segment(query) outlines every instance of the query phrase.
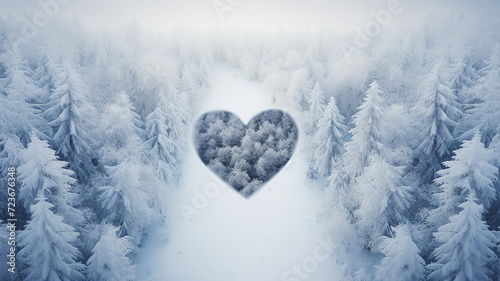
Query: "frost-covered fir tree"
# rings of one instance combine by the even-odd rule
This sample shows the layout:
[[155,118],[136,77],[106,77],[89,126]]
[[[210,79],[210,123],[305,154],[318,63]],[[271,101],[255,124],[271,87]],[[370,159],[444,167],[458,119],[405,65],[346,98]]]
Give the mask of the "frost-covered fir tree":
[[382,92],[379,87],[377,81],[373,81],[366,92],[366,96],[362,105],[358,109],[359,111],[354,115],[353,120],[355,127],[349,131],[352,135],[352,139],[346,145],[346,152],[344,160],[346,164],[345,169],[349,178],[352,179],[360,175],[368,164],[368,158],[372,153],[379,154],[382,148],[383,130],[383,114],[382,99],[380,96]]
[[169,103],[163,91],[160,95],[160,101],[157,107],[146,119],[146,126],[147,148],[149,154],[152,158],[153,165],[155,166],[158,171],[160,179],[170,184],[175,182],[175,172],[177,168],[178,161],[177,157],[180,149],[179,147],[178,140],[173,138],[173,118],[168,116],[174,114],[172,106]]
[[467,101],[470,99],[469,93],[467,93],[475,84],[479,76],[478,75],[476,70],[473,66],[474,62],[472,53],[469,47],[465,47],[460,56],[454,63],[451,67],[450,71],[451,77],[450,84],[451,88],[457,97],[460,97],[462,100]]
[[77,261],[80,255],[78,249],[72,245],[77,241],[78,235],[71,226],[64,223],[62,217],[53,213],[51,209],[53,205],[46,201],[41,192],[36,200],[35,204],[31,206],[31,219],[28,223],[24,231],[18,237],[19,245],[22,249],[18,253],[19,259],[24,266],[23,275],[25,276],[24,280],[49,281],[57,280],[66,281],[84,280],[84,276],[82,273],[86,267]]
[[195,95],[196,91],[198,88],[200,83],[197,80],[196,74],[198,71],[197,65],[196,65],[184,55],[179,58],[179,64],[180,68],[179,70],[180,84],[178,88],[179,90],[187,93],[191,96]]
[[[99,45],[101,46],[96,46],[93,56],[95,63],[86,76],[86,78],[93,82],[89,84],[87,90],[92,96],[93,101],[99,102],[96,106],[100,106],[100,104],[106,104],[112,101],[116,94],[121,89],[123,89],[123,84],[117,85],[120,79],[119,77],[122,65],[120,66],[117,51],[113,47],[111,42],[106,40]],[[135,81],[126,81],[130,83]]]
[[209,79],[211,71],[210,69],[213,62],[213,58],[211,52],[209,52],[206,48],[202,48],[200,56],[198,66],[200,73],[199,82],[200,80],[200,86],[209,86],[210,82]]
[[31,77],[34,71],[30,68],[29,63],[23,56],[17,44],[13,44],[5,50],[0,56],[0,63],[5,70],[5,72],[0,80],[6,95],[10,95],[12,97],[22,97],[24,101],[32,103],[39,100],[41,92]]
[[71,63],[65,62],[62,67],[61,72],[58,74],[55,89],[51,95],[50,100],[44,113],[44,117],[49,121],[48,125],[52,128],[53,132],[52,142],[57,154],[64,160],[69,162],[69,168],[75,171],[77,178],[81,181],[85,181],[94,168],[91,161],[92,157],[92,150],[90,146],[90,141],[87,133],[91,110],[92,109],[86,100],[85,86],[81,76],[76,71]]
[[388,280],[415,281],[425,280],[425,261],[420,255],[421,252],[410,236],[410,228],[406,225],[400,225],[397,227],[391,229],[394,233],[393,237],[389,237],[385,236],[381,238],[382,240],[379,245],[379,249],[385,256],[381,261],[379,266],[377,266],[376,279],[381,281]]
[[126,92],[120,92],[117,96],[116,101],[108,107],[105,113],[105,120],[103,120],[103,126],[107,140],[106,142],[117,148],[125,147],[132,136],[137,136],[139,137],[143,134],[142,129],[143,125],[138,114],[136,113],[135,108]]
[[460,116],[461,112],[457,107],[457,98],[451,89],[448,80],[448,76],[444,71],[443,63],[438,63],[425,78],[422,98],[418,104],[424,116],[423,120],[418,122],[423,122],[423,132],[422,136],[423,140],[417,150],[419,158],[419,169],[423,176],[428,180],[433,179],[436,171],[441,168],[440,162],[444,158],[450,155],[450,148],[452,144],[453,138],[451,131],[458,124],[455,120]]
[[293,72],[291,75],[290,82],[287,92],[288,97],[291,98],[294,104],[292,105],[300,112],[304,112],[310,108],[308,102],[310,98],[312,88],[312,84],[310,78],[310,70],[306,67],[301,67]]
[[5,72],[0,80],[0,119],[0,132],[7,134],[16,134],[24,145],[28,143],[31,132],[35,132],[45,138],[44,129],[45,120],[40,116],[40,112],[35,103],[39,102],[41,92],[34,82],[31,78],[32,72],[15,44],[11,48],[0,54],[0,65],[4,68]]
[[[497,167],[500,167],[500,133],[498,133],[492,140],[489,147],[490,150],[493,154],[493,158],[494,162]],[[499,126],[500,128],[500,125]]]
[[401,70],[406,70],[410,67],[412,63],[412,59],[414,51],[415,45],[413,35],[412,37],[409,33],[404,39],[400,50],[399,59],[399,65]]
[[115,166],[107,167],[107,172],[110,180],[109,184],[99,188],[102,193],[99,198],[102,207],[105,211],[105,221],[120,227],[120,236],[130,235],[133,238],[135,245],[139,245],[141,239],[141,235],[145,228],[148,227],[151,221],[152,213],[148,203],[148,196],[141,188],[140,174],[139,172],[140,166],[130,161],[123,161]]
[[75,223],[81,220],[81,216],[80,212],[72,206],[76,203],[77,197],[70,189],[76,183],[76,179],[73,178],[74,172],[66,168],[68,164],[67,162],[58,160],[54,150],[50,148],[48,142],[39,139],[36,135],[32,135],[31,140],[26,149],[20,152],[21,164],[17,170],[19,179],[21,183],[19,189],[19,198],[25,208],[29,209],[34,202],[36,198],[42,195],[48,199],[44,199],[55,206],[56,214],[64,217],[69,222]]
[[332,97],[324,111],[324,113],[318,123],[318,130],[315,135],[315,142],[319,144],[314,154],[315,163],[314,168],[320,175],[326,178],[331,174],[331,170],[334,163],[334,159],[345,151],[343,145],[344,145],[343,138],[348,128],[344,124],[344,118],[340,113],[336,105],[335,98]]
[[171,112],[167,115],[168,117],[167,121],[170,125],[169,126],[170,131],[169,133],[173,139],[177,140],[180,145],[180,150],[178,154],[178,159],[182,159],[183,155],[183,152],[187,149],[186,145],[188,136],[189,128],[191,121],[193,113],[189,101],[189,95],[185,92],[181,92],[177,93],[171,92],[174,94],[167,96],[170,100],[169,105],[170,103]]
[[412,200],[411,192],[411,188],[402,184],[402,176],[404,167],[396,167],[389,164],[380,156],[373,154],[370,158],[370,163],[363,173],[358,179],[355,188],[360,193],[361,201],[359,208],[355,213],[359,219],[359,224],[364,232],[366,232],[369,240],[367,245],[371,246],[377,243],[378,238],[384,235],[390,235],[390,227],[394,227],[406,220],[404,214],[407,210]]
[[497,133],[500,133],[498,123],[500,119],[500,43],[497,43],[493,50],[491,55],[484,69],[480,71],[481,76],[478,80],[476,85],[472,89],[473,94],[480,102],[475,105],[471,109],[466,111],[466,115],[463,121],[464,125],[468,130],[461,136],[466,139],[473,135],[476,130],[480,130],[482,133],[482,141],[488,146],[492,139]]
[[124,281],[135,280],[135,276],[131,262],[127,256],[132,250],[132,244],[129,236],[121,237],[116,236],[119,228],[106,225],[103,228],[101,237],[95,246],[92,251],[92,256],[88,259],[87,264],[88,280],[93,281]]
[[495,245],[496,238],[488,228],[487,224],[482,219],[483,207],[477,203],[473,193],[468,195],[466,201],[459,205],[461,209],[460,213],[451,217],[449,223],[440,227],[434,235],[437,240],[441,245],[433,251],[436,261],[427,267],[432,271],[427,278],[430,280],[482,281],[492,280],[488,277],[492,274],[490,268],[492,262],[496,261],[496,254],[492,249]]
[[323,117],[325,109],[325,104],[323,98],[323,91],[317,81],[312,90],[309,102],[309,108],[307,128],[307,134],[315,134],[319,127],[320,127],[319,122]]
[[[500,132],[492,140],[488,149],[492,157],[493,164],[500,169]],[[500,226],[500,205],[495,202],[498,202],[498,195],[497,199],[492,205],[488,211],[494,216],[488,217],[487,221],[493,229]],[[496,188],[497,192],[500,191],[500,181],[497,177],[496,184]]]
[[451,161],[447,161],[443,163],[446,168],[437,172],[439,176],[435,181],[439,186],[439,192],[433,195],[439,207],[431,212],[430,221],[437,225],[441,225],[445,223],[449,217],[458,213],[458,205],[465,201],[467,194],[473,192],[487,211],[496,196],[496,191],[494,186],[494,182],[497,178],[498,168],[493,165],[492,154],[486,149],[481,141],[481,134],[477,131],[471,140],[467,140],[462,143],[461,148],[455,151]]
[[103,119],[101,127],[104,137],[101,152],[103,163],[108,166],[117,164],[126,159],[132,159],[136,162],[140,160],[142,152],[142,145],[143,125],[128,96],[125,92],[120,92],[115,102],[107,107],[102,117]]
[[38,87],[43,91],[42,98],[41,102],[47,102],[50,95],[55,88],[58,80],[58,74],[60,71],[59,66],[54,59],[49,53],[46,46],[42,46],[39,51],[39,55],[40,59],[37,64],[34,74],[32,77],[36,82],[37,87]]
[[[168,137],[168,140],[172,146],[168,160],[173,159],[178,165],[169,164],[163,168],[169,168],[175,184],[180,178],[180,164],[184,158],[184,154],[187,150],[188,136],[188,132],[192,116],[192,112],[189,104],[187,92],[176,93],[170,90],[170,94],[162,95],[161,100],[158,106],[155,110],[158,118],[162,111],[165,118],[166,116],[164,127]],[[147,127],[146,132],[148,140],[149,149],[151,149],[154,142],[155,127],[153,126]],[[150,125],[152,125],[150,117]]]

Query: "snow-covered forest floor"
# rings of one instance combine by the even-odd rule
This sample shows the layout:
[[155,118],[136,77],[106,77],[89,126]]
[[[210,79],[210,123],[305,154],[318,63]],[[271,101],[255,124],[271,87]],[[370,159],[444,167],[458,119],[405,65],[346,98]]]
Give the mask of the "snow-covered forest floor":
[[[327,239],[327,233],[318,215],[321,191],[306,187],[303,183],[305,177],[303,156],[298,150],[287,166],[258,192],[249,199],[243,197],[214,175],[200,160],[194,150],[194,146],[190,146],[187,158],[183,167],[185,180],[171,212],[171,220],[168,227],[168,242],[159,248],[161,236],[150,236],[138,258],[140,262],[139,271],[151,271],[159,276],[159,280],[264,280],[280,280],[282,273],[314,253],[317,243],[316,239]],[[260,83],[248,81],[239,70],[216,65],[210,78],[211,88],[205,97],[206,101],[197,114],[213,110],[230,110],[239,116],[244,123],[259,112],[274,107],[270,100],[270,94]],[[322,266],[311,280],[325,280],[332,269],[328,266]],[[324,264],[332,263],[329,258]]]

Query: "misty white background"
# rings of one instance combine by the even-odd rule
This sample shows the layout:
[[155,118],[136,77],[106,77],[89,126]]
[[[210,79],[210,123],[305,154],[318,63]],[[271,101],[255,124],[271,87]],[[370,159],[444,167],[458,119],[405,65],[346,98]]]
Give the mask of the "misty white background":
[[[213,0],[164,1],[158,0],[134,1],[126,1],[112,0],[105,1],[93,0],[86,1],[80,0],[69,0],[61,10],[61,15],[67,17],[77,16],[84,26],[91,28],[113,28],[124,24],[135,18],[143,27],[153,30],[161,30],[182,27],[197,29],[230,29],[235,28],[269,30],[299,30],[325,28],[333,28],[339,31],[349,32],[355,27],[363,25],[373,17],[370,12],[385,9],[390,1],[380,0],[371,1],[367,0],[352,1],[344,0],[335,0],[331,1],[323,0],[302,1],[296,0],[277,0],[271,1],[257,0],[251,1],[247,0],[237,1],[242,3],[235,6],[232,12],[225,13],[223,22],[215,10]],[[401,5],[405,11],[403,16],[394,18],[395,24],[390,27],[417,25],[430,15],[438,17],[447,16],[452,12],[459,14],[464,12],[468,15],[491,16],[500,6],[499,1],[491,0],[470,1],[464,0],[422,1],[400,0]],[[2,0],[0,14],[17,16],[22,15],[29,17],[41,9],[37,1],[23,0],[16,1]]]

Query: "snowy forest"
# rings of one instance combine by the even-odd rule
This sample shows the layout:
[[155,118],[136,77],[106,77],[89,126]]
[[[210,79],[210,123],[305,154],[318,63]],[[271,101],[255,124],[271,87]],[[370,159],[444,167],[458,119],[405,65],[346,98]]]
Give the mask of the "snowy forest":
[[[41,30],[30,39],[20,38],[22,23],[12,18],[0,18],[0,213],[1,280],[170,280],[174,281],[327,280],[500,280],[500,19],[490,18],[470,25],[459,14],[444,18],[430,17],[421,26],[383,32],[364,46],[353,46],[351,37],[331,30],[259,32],[203,32],[180,28],[162,32],[150,32],[134,19],[124,26],[106,32],[87,29],[78,20],[56,19],[57,24]],[[221,105],[219,113],[209,113],[206,106],[222,77],[260,86],[267,94],[250,93],[249,100],[261,100],[271,106],[249,114],[260,121],[241,118],[239,110]],[[220,194],[209,206],[196,209],[198,216],[185,226],[178,217],[182,196],[199,187],[191,182],[197,178],[203,183],[213,171],[222,176]],[[282,228],[283,236],[258,236],[272,226],[245,218],[202,224],[213,210],[234,214],[257,201],[260,219],[281,216],[294,228]],[[9,272],[8,183],[16,176],[16,238],[15,275]],[[306,257],[314,252],[317,236],[332,242],[326,261]],[[296,229],[309,229],[300,216],[308,212],[307,222],[323,229],[309,239],[290,239]],[[172,254],[150,259],[164,264],[155,268],[145,256],[166,246]],[[226,242],[204,252],[204,256],[192,254],[222,236]],[[234,195],[243,199],[223,207],[218,201]],[[312,208],[300,207],[309,197],[299,194],[313,194]],[[278,119],[257,114],[269,109],[274,114],[283,114]],[[247,242],[238,240],[238,228],[248,233]],[[205,235],[203,245],[190,239],[194,234]],[[263,252],[254,259],[243,254],[259,250]],[[182,236],[192,248],[177,246]]]
[[236,117],[228,112],[212,112],[203,115],[194,127],[196,149],[202,161],[219,176],[243,195],[248,198],[263,184],[272,178],[288,161],[293,153],[298,135],[295,123],[289,115],[278,110],[269,110],[259,114],[246,126]]

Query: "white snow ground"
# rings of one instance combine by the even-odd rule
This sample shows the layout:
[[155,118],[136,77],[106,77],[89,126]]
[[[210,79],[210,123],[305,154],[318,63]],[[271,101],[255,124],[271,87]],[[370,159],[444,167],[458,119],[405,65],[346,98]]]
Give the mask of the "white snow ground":
[[[185,183],[172,201],[168,230],[168,243],[161,243],[164,227],[159,227],[148,239],[138,256],[137,280],[144,280],[148,275],[151,280],[188,281],[237,281],[320,280],[330,280],[334,263],[331,259],[317,262],[317,269],[301,277],[291,274],[284,276],[285,272],[292,269],[292,265],[304,265],[314,268],[314,264],[311,258],[319,246],[318,239],[327,239],[325,228],[317,222],[320,200],[319,192],[305,186],[303,177],[305,168],[298,148],[288,164],[277,175],[247,200],[218,178],[202,163],[191,145],[188,158],[185,163]],[[227,110],[237,114],[245,124],[255,115],[266,109],[277,108],[270,101],[271,94],[259,83],[246,80],[238,71],[219,65],[213,72],[211,79],[212,83],[206,100],[194,120],[200,115],[211,110]],[[212,197],[207,200],[200,199],[199,195],[205,193]],[[181,212],[181,208],[196,212],[191,215]]]

